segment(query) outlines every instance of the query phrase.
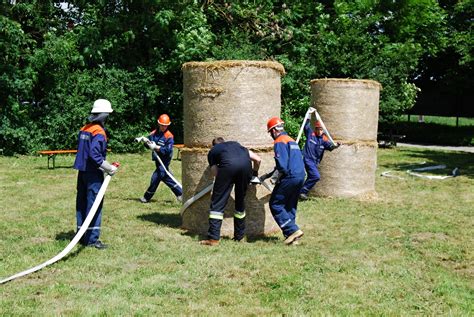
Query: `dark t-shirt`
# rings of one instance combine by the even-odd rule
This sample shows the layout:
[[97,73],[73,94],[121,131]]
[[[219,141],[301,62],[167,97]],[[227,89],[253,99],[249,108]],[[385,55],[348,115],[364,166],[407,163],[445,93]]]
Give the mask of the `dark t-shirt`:
[[249,153],[248,149],[244,147],[237,142],[233,141],[228,141],[221,143],[217,144],[209,151],[208,156],[208,161],[210,166],[216,165],[220,168],[231,167],[246,167],[250,164],[250,160]]

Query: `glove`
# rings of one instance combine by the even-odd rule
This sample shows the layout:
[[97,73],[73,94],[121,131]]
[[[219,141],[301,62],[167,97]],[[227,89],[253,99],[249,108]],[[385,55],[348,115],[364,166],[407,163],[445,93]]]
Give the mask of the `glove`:
[[341,144],[337,142],[334,144],[335,143],[331,144],[331,145],[328,149],[329,151],[333,151],[333,150],[338,148],[338,146],[339,148]]
[[253,170],[252,175],[252,177],[250,181],[250,184],[254,185],[261,184],[261,181],[259,177],[258,176],[258,171]]
[[151,150],[156,151],[157,147],[159,150],[159,146],[153,141],[149,141],[148,143],[147,141],[147,145]]
[[104,160],[100,167],[101,171],[102,170],[109,175],[112,176],[117,172],[118,168],[117,166],[111,164]]
[[279,180],[281,175],[280,174],[278,170],[275,170],[275,171],[272,176],[271,175],[270,181],[273,185],[277,183]]

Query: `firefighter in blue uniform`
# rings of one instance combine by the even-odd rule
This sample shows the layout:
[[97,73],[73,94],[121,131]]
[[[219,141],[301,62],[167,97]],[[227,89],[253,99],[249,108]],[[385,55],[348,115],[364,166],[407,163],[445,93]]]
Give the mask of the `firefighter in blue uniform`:
[[[149,142],[144,145],[148,146],[153,151],[152,155],[152,159],[155,163],[156,168],[152,175],[149,187],[147,189],[144,195],[140,200],[143,203],[148,203],[155,193],[161,181],[163,181],[172,191],[180,202],[182,201],[182,189],[166,172],[164,168],[169,171],[169,166],[173,156],[174,135],[168,129],[171,122],[169,116],[166,114],[162,114],[158,119],[158,129],[154,130],[148,137]],[[157,157],[158,155],[165,167],[162,167]]]
[[203,245],[216,246],[219,244],[221,227],[224,216],[224,210],[233,188],[235,185],[234,237],[233,240],[240,241],[243,239],[245,231],[245,218],[246,214],[244,201],[248,185],[252,177],[256,178],[261,160],[258,155],[234,141],[225,141],[221,136],[212,141],[212,148],[208,154],[208,160],[212,174],[215,178],[211,199],[209,215],[209,222],[208,239],[199,242]]
[[[276,222],[282,231],[285,238],[284,243],[287,245],[296,244],[299,239],[303,236],[303,232],[296,223],[296,214],[299,194],[303,184],[305,176],[304,165],[301,151],[297,143],[285,132],[283,127],[284,123],[279,117],[273,117],[267,123],[267,129],[274,141],[274,152],[276,165],[275,170],[278,175],[278,179],[272,192],[269,203],[272,214]],[[267,178],[275,172],[273,171],[262,177],[263,179]]]
[[[307,178],[300,192],[300,200],[308,200],[308,193],[320,179],[320,176],[318,166],[323,157],[325,149],[331,151],[339,146],[339,143],[333,144],[323,132],[322,124],[318,121],[315,122],[315,130],[311,129],[310,123],[310,119],[308,119],[305,124],[304,129],[306,140],[303,150],[304,162]],[[316,109],[310,108],[309,112],[314,113]]]
[[[109,114],[113,112],[110,102],[104,99],[99,99],[94,102],[89,119],[90,123],[81,128],[78,138],[78,151],[75,159],[74,168],[78,170],[76,205],[77,231],[79,231],[93,204],[104,180],[104,172],[110,175],[114,175],[117,171],[117,167],[108,163],[106,159],[107,142],[108,140],[104,124]],[[81,239],[81,244],[101,249],[108,247],[99,240],[101,223],[103,200],[84,235]]]

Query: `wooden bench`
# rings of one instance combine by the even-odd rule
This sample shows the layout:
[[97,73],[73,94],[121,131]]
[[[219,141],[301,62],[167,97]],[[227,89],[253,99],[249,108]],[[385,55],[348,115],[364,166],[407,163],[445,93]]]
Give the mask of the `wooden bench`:
[[[47,155],[48,157],[48,169],[54,169],[55,167],[55,159],[56,155],[61,154],[73,154],[77,153],[77,150],[42,150],[44,151],[39,151],[37,152],[41,155]],[[52,159],[52,167],[50,167],[50,162]]]

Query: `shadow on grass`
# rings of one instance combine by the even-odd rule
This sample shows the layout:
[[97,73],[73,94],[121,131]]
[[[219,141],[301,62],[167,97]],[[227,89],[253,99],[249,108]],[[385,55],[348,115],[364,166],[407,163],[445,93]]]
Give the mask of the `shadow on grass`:
[[147,221],[155,223],[159,225],[162,225],[177,229],[181,228],[181,217],[179,214],[165,213],[155,212],[155,213],[139,215],[137,218],[143,221]]
[[450,174],[455,167],[459,168],[461,175],[470,178],[474,178],[474,154],[461,152],[446,152],[426,150],[411,150],[403,149],[402,151],[405,156],[412,158],[419,159],[420,162],[425,161],[426,163],[422,165],[420,164],[414,164],[410,165],[406,164],[384,164],[383,166],[386,168],[397,171],[405,171],[408,169],[412,169],[422,167],[440,165],[446,165],[445,169],[429,171],[429,174],[446,175]]
[[[56,240],[59,241],[71,241],[74,237],[76,234],[76,232],[72,230],[65,232],[61,232],[56,235]],[[78,248],[75,251],[70,253],[62,259],[72,258],[76,257],[85,247],[79,243],[77,244]]]

